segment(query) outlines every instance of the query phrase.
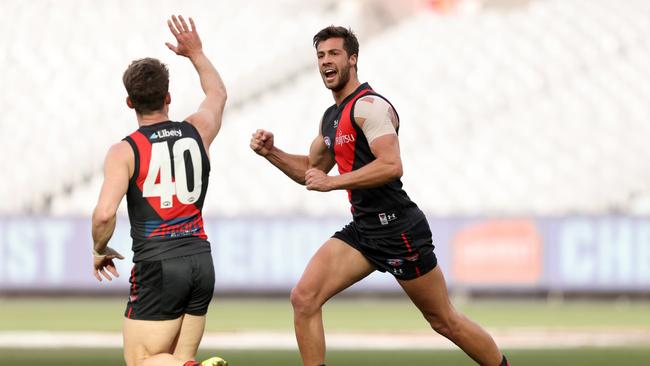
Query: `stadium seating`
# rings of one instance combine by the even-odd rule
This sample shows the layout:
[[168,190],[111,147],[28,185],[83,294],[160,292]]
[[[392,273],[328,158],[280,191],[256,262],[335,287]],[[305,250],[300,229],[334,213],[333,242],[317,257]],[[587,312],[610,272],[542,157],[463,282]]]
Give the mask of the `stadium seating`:
[[3,177],[7,188],[0,193],[1,213],[30,213],[87,214],[96,200],[85,196],[85,191],[96,197],[96,176],[100,175],[104,155],[108,147],[135,129],[134,116],[125,106],[121,74],[131,60],[148,56],[161,58],[171,68],[172,116],[179,119],[194,111],[201,92],[190,63],[172,55],[163,43],[172,40],[164,20],[174,13],[194,15],[207,52],[211,56],[229,87],[229,105],[236,106],[294,74],[301,72],[312,57],[310,36],[314,30],[337,19],[345,20],[354,15],[354,8],[337,6],[328,0],[307,5],[298,0],[233,2],[187,1],[181,5],[173,1],[115,1],[95,3],[76,0],[21,2],[10,0],[0,2],[0,13],[12,15],[0,27],[12,37],[4,41],[0,61],[2,126],[17,126],[3,138],[3,153],[13,159],[1,161],[0,168],[11,173]]
[[[359,76],[392,101],[402,118],[401,139],[405,187],[414,200],[430,215],[544,215],[622,213],[649,214],[650,210],[650,169],[646,169],[650,148],[646,141],[650,133],[650,39],[650,3],[643,0],[547,0],[506,11],[476,8],[471,12],[421,12],[378,34],[362,34],[359,64]],[[14,70],[5,76],[0,107],[5,111],[1,125],[27,126],[3,137],[3,148],[11,156],[21,156],[25,164],[1,162],[0,169],[15,172],[3,182],[9,187],[30,187],[21,192],[2,190],[3,212],[47,212],[57,215],[87,215],[93,208],[101,182],[100,167],[105,148],[134,128],[133,117],[122,105],[124,97],[119,78],[127,60],[146,55],[164,58],[172,69],[172,115],[177,117],[189,113],[200,94],[190,66],[172,58],[150,39],[169,40],[158,25],[143,20],[152,15],[162,19],[166,14],[149,14],[149,9],[136,5],[127,20],[111,1],[98,8],[79,2],[63,2],[60,17],[66,19],[65,10],[91,11],[97,22],[83,21],[84,34],[73,36],[75,27],[25,41],[41,45],[36,49],[13,42],[7,55],[0,55],[0,65]],[[334,21],[338,8],[300,6],[298,1],[285,1],[300,16],[291,16],[263,2],[247,8],[254,16],[227,2],[197,4],[210,8],[213,15],[203,13],[200,20],[217,19],[216,23],[198,23],[211,42],[204,41],[230,88],[230,99],[222,130],[212,149],[212,179],[204,214],[216,216],[267,215],[346,215],[345,192],[311,193],[294,184],[247,148],[250,135],[257,127],[274,131],[277,145],[289,152],[305,153],[317,132],[320,115],[333,101],[318,76],[309,39],[315,30]],[[36,5],[10,3],[20,15],[12,26],[20,30],[22,20]],[[135,22],[145,23],[151,38],[131,33]],[[63,50],[56,46],[55,37],[74,37]],[[53,198],[47,206],[36,199],[48,192]],[[26,52],[33,58],[15,64],[15,58]],[[269,22],[253,24],[262,14],[268,14]],[[278,28],[278,18],[296,25]],[[277,37],[264,36],[277,31]]]

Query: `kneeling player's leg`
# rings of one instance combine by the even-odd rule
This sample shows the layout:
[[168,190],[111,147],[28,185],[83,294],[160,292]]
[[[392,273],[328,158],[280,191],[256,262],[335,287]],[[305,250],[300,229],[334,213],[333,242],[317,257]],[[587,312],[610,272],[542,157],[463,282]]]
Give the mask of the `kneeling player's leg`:
[[[196,365],[194,358],[204,331],[205,321],[205,316],[195,316],[187,314],[178,319],[167,321],[148,321],[125,319],[124,330],[124,349],[127,366],[165,366]],[[214,357],[200,364],[204,365],[217,366],[228,365],[225,361],[218,357]]]
[[124,348],[124,355],[127,366],[177,366],[182,364],[185,360],[178,359],[171,354],[171,348],[180,330],[183,320],[182,316],[176,319],[156,321],[152,320],[137,320],[125,318],[123,326]]
[[409,280],[398,280],[399,283],[430,324],[435,331],[449,339],[457,345],[474,360],[481,365],[492,366],[497,366],[501,364],[503,358],[494,341],[490,335],[478,325],[455,310],[449,299],[447,289],[442,271],[437,265],[433,270],[420,277]]
[[294,311],[294,325],[299,348],[304,365],[319,365],[324,363],[325,351],[325,343],[321,307],[331,297],[370,274],[375,269],[365,257],[357,250],[339,239],[331,238],[313,256],[298,283],[291,292],[291,301]]
[[212,257],[209,253],[203,253],[201,254],[192,256],[186,259],[191,263],[192,269],[193,282],[191,293],[188,301],[183,310],[185,314],[179,334],[173,346],[173,354],[178,358],[184,360],[194,359],[205,329],[206,315],[208,308],[213,296],[215,278]]
[[182,324],[177,338],[172,350],[174,356],[181,360],[189,360],[194,359],[204,332],[206,316],[197,316],[186,314],[183,318]]
[[[214,280],[214,275],[210,255],[198,255],[179,257],[156,261],[140,262],[135,264],[130,281],[132,283],[129,301],[125,314],[124,331],[125,358],[128,366],[182,365],[193,358],[203,333],[204,315],[212,295]],[[178,348],[178,355],[174,355]]]

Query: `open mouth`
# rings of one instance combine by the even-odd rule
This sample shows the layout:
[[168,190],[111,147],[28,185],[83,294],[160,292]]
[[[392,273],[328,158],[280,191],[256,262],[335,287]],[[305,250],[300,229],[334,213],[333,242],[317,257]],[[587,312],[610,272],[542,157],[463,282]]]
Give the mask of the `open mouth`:
[[326,81],[330,82],[334,80],[337,74],[337,71],[333,69],[326,69],[323,71],[323,75],[325,76]]

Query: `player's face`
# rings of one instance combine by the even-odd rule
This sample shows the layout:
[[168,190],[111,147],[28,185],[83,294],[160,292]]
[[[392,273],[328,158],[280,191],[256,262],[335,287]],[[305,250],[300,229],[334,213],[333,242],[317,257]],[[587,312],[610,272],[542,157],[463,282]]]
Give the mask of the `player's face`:
[[317,49],[317,55],[320,74],[326,87],[331,90],[336,91],[343,89],[350,79],[350,69],[356,64],[356,55],[349,57],[343,46],[344,38],[331,38],[319,43]]

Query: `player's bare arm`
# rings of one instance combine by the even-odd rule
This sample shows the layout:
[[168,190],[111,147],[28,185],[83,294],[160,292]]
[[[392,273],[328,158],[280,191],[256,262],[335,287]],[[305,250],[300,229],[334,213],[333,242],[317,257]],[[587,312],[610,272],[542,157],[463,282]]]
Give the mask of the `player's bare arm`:
[[399,144],[396,131],[398,120],[391,106],[382,99],[377,97],[366,97],[359,99],[355,107],[355,122],[362,129],[368,140],[370,148],[376,159],[370,163],[357,170],[336,176],[329,176],[319,169],[309,169],[306,174],[306,181],[307,189],[318,191],[327,191],[339,189],[357,189],[377,187],[392,182],[402,176],[402,165]]
[[93,255],[94,276],[101,282],[102,276],[111,281],[110,273],[115,277],[119,276],[112,259],[125,259],[122,255],[107,245],[114,232],[116,221],[116,213],[120,202],[126,193],[130,177],[134,168],[134,158],[132,149],[127,142],[123,141],[112,146],[107,153],[104,165],[104,180],[97,204],[93,212],[92,221]]
[[311,169],[316,169],[321,171],[327,173],[332,169],[335,164],[335,160],[333,155],[328,150],[327,146],[324,141],[323,137],[320,133],[313,141],[310,147],[309,158],[309,168],[305,173],[306,177],[306,172]]
[[289,154],[278,148],[274,144],[274,137],[271,132],[259,129],[252,135],[250,145],[251,149],[259,155],[265,158],[289,177],[296,182],[302,185],[306,184],[305,178],[307,171],[311,168],[329,172],[334,164],[334,160],[328,152],[321,135],[317,136],[311,144],[309,155],[301,155]]
[[206,152],[220,130],[227,94],[225,86],[218,72],[204,53],[202,49],[202,43],[196,29],[193,19],[189,17],[189,26],[182,16],[173,16],[167,22],[170,30],[177,42],[176,46],[170,43],[166,43],[167,47],[178,55],[189,58],[199,75],[201,86],[205,96],[197,111],[185,119],[195,127],[201,136]]

